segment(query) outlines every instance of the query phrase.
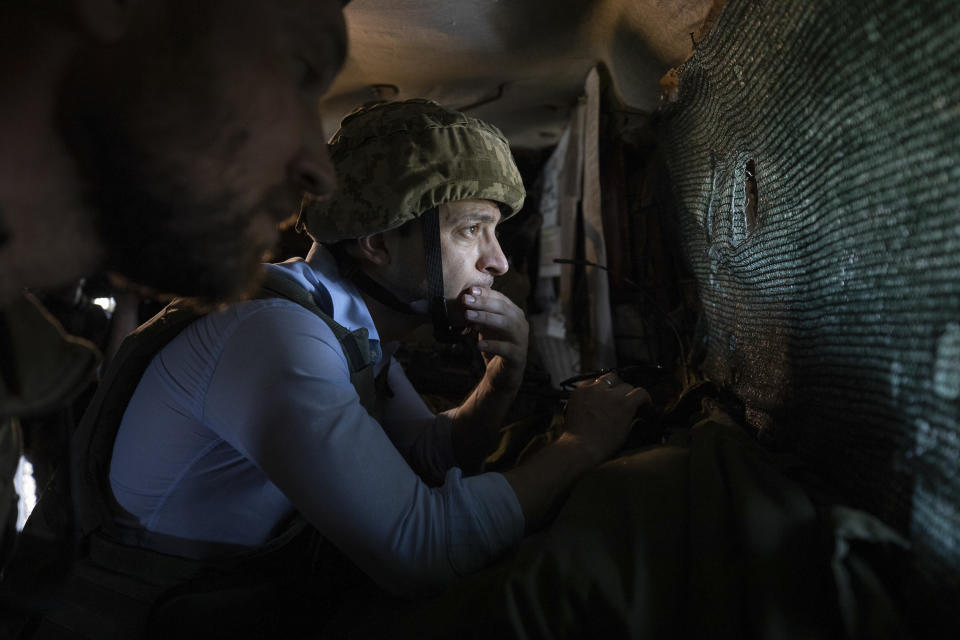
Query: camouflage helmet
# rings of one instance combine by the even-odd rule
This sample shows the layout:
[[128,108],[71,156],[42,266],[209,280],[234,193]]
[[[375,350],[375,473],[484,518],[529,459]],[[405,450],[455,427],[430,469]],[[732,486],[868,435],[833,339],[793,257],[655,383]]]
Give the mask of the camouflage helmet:
[[344,118],[339,129],[330,140],[329,149],[338,179],[338,190],[330,199],[322,200],[306,196],[301,208],[301,223],[315,241],[327,243],[360,237],[396,228],[443,203],[469,199],[483,199],[500,203],[503,220],[516,213],[524,203],[525,191],[506,139],[498,128],[427,100],[418,99],[378,104],[358,109]]

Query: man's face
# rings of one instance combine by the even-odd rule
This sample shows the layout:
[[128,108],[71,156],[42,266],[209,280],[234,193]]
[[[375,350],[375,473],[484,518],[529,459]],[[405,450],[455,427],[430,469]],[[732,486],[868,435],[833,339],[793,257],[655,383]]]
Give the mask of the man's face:
[[59,125],[88,182],[90,202],[97,214],[108,257],[108,268],[162,292],[221,300],[241,295],[259,274],[259,261],[276,240],[276,224],[294,214],[305,191],[323,197],[334,189],[334,177],[320,124],[318,102],[344,61],[346,40],[340,0],[171,0],[146,3],[121,41],[79,57],[61,90]]
[[440,232],[443,263],[445,297],[452,300],[471,286],[491,287],[495,277],[505,274],[509,268],[508,261],[503,253],[496,235],[496,229],[501,217],[500,209],[494,202],[481,200],[467,200],[448,203],[440,206]]
[[[494,202],[483,200],[465,200],[442,204],[439,208],[439,220],[445,297],[452,302],[466,289],[473,286],[489,288],[496,277],[506,273],[509,265],[496,236],[496,228],[501,216],[499,207]],[[427,299],[425,255],[419,224],[417,230],[404,236],[398,230],[384,235],[391,254],[390,268],[395,276],[391,279],[398,295],[408,300]]]

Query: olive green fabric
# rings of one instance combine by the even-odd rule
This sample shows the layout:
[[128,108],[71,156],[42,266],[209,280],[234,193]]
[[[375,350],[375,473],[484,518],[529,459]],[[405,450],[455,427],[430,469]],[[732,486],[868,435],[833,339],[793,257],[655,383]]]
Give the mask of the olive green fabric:
[[506,139],[496,127],[426,100],[381,103],[358,110],[344,118],[340,128],[331,139],[329,146],[338,181],[338,189],[332,198],[323,200],[306,197],[301,210],[301,222],[314,240],[327,243],[364,236],[398,227],[442,203],[470,199],[486,199],[502,204],[504,220],[519,211],[525,198],[525,191]]
[[378,613],[368,625],[352,629],[350,637],[439,638],[729,638],[733,639],[842,638],[907,638],[904,620],[878,576],[862,559],[898,538],[875,518],[857,510],[819,507],[791,476],[796,461],[769,453],[722,411],[708,405],[708,414],[689,430],[679,430],[667,444],[627,453],[583,476],[548,530],[526,539],[512,557],[452,588],[432,601]]
[[[786,0],[782,2],[730,1],[716,25],[681,71],[678,99],[658,122],[686,258],[697,279],[703,311],[704,372],[735,390],[746,406],[746,418],[766,443],[796,451],[842,499],[879,517],[911,542],[922,579],[941,586],[931,592],[944,610],[955,610],[960,569],[960,129],[960,6],[956,0]],[[757,206],[753,216],[748,203],[755,183]]]
[[34,296],[25,294],[0,312],[2,316],[0,341],[4,342],[1,354],[5,354],[0,364],[3,374],[0,378],[0,417],[37,415],[55,410],[65,405],[94,380],[100,360],[99,350],[89,341],[66,334],[62,327],[42,306]]

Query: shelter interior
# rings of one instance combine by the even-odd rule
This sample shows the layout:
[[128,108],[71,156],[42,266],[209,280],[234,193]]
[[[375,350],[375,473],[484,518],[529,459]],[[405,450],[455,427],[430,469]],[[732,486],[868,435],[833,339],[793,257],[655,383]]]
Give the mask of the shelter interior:
[[[818,492],[884,522],[910,549],[905,559],[883,559],[879,579],[920,636],[925,623],[945,625],[960,591],[960,140],[960,5],[951,0],[915,4],[897,1],[627,0],[354,0],[345,8],[351,48],[345,68],[320,106],[328,133],[352,108],[377,100],[430,98],[499,126],[509,139],[529,193],[525,208],[499,233],[512,270],[496,285],[531,315],[529,371],[510,417],[516,426],[489,465],[508,464],[547,426],[566,379],[612,367],[651,390],[655,405],[630,443],[637,447],[659,442],[690,405],[707,396],[717,399],[765,448],[801,463]],[[437,346],[426,333],[400,352],[412,382],[436,410],[459,403],[475,380],[483,360],[468,345]],[[275,257],[303,256],[308,240],[288,231]],[[97,320],[75,330],[108,339]]]

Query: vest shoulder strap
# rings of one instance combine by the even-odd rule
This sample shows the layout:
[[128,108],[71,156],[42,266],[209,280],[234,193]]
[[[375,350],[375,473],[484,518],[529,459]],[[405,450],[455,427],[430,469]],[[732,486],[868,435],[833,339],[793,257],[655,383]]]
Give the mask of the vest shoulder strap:
[[258,298],[278,297],[288,299],[311,311],[328,325],[337,339],[349,363],[351,372],[359,371],[374,364],[369,347],[369,335],[366,328],[361,328],[354,330],[349,330],[338,323],[319,306],[311,293],[291,279],[273,270],[268,270],[262,285]]

